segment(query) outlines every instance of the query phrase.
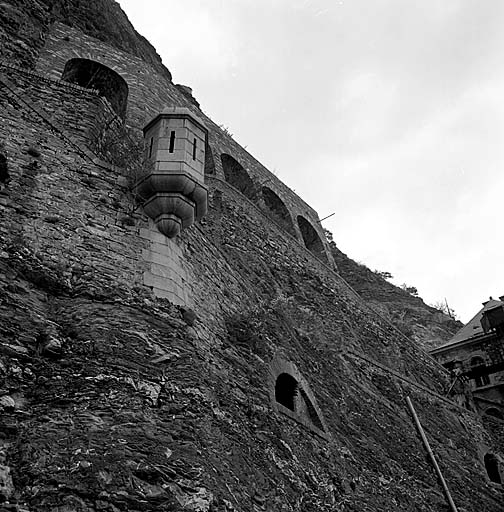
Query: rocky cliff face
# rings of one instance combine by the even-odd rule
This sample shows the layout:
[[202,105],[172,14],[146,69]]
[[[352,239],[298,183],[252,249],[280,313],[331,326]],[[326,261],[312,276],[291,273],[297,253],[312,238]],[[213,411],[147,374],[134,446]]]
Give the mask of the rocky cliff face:
[[413,295],[389,282],[362,264],[357,263],[337,248],[336,244],[332,241],[331,250],[340,274],[365,301],[382,316],[392,322],[397,328],[427,351],[441,344],[450,338],[461,328],[463,324],[424,302],[421,298]]
[[[313,223],[314,212],[206,117],[210,133],[205,180],[209,188],[209,214],[171,242],[161,235],[145,215],[130,190],[131,168],[110,166],[95,159],[90,144],[97,122],[111,113],[106,102],[96,93],[51,79],[52,70],[80,52],[110,55],[130,87],[129,110],[131,122],[141,122],[140,112],[171,102],[195,109],[194,104],[168,81],[151,78],[161,89],[134,86],[141,60],[99,41],[59,28],[47,40],[46,61],[37,68],[43,75],[0,65],[0,164],[0,512],[198,511],[203,512],[437,511],[445,509],[444,499],[405,404],[406,395],[412,398],[457,504],[469,510],[496,512],[502,509],[503,489],[489,483],[482,461],[483,452],[499,448],[476,416],[446,399],[447,375],[427,354],[380,317],[332,270],[330,258],[323,259],[305,243],[292,219],[302,212]],[[144,278],[156,269],[155,284],[169,286],[182,276],[188,297],[184,307],[158,296]],[[259,199],[266,180],[288,212],[279,220]],[[224,153],[242,164],[240,174],[226,178]],[[145,63],[145,78],[156,71]]]
[[79,29],[85,34],[89,35],[140,58],[154,67],[159,74],[171,79],[170,72],[162,65],[161,59],[152,45],[134,29],[117,2],[106,0],[7,0],[1,3],[0,16],[0,56],[12,62],[16,61],[22,66],[33,67],[39,52],[44,43],[49,27],[53,22],[58,21]]

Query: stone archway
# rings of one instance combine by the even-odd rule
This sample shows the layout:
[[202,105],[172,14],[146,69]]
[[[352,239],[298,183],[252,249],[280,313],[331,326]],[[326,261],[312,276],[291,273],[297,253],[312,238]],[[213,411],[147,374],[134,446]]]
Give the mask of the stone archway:
[[220,155],[225,178],[227,182],[248,198],[254,201],[257,199],[257,195],[256,188],[253,181],[240,163],[231,156],[225,153]]
[[275,357],[270,366],[270,395],[274,409],[278,412],[302,424],[306,427],[325,439],[329,438],[322,414],[316,403],[315,397],[311,390],[308,382],[300,373],[294,364],[278,357]]
[[296,397],[298,393],[298,383],[294,377],[287,373],[281,373],[277,378],[275,384],[275,398],[276,402],[286,407],[292,411],[296,410],[295,409],[295,405]]
[[295,235],[295,231],[289,211],[282,200],[280,198],[274,191],[264,185],[262,188],[262,196],[265,204],[271,217],[288,232],[293,235]]
[[213,175],[215,175],[215,163],[211,146],[207,143],[205,146],[205,155],[204,174]]
[[499,466],[499,461],[495,455],[491,453],[487,453],[484,457],[484,462],[486,471],[488,476],[491,481],[498,484],[502,484],[502,481]]
[[95,89],[99,91],[100,95],[106,98],[114,111],[121,119],[125,120],[128,95],[128,86],[125,80],[116,72],[110,68],[98,62],[87,59],[79,58],[74,58],[67,61],[61,77],[61,80],[78,85],[85,88]]
[[327,262],[327,257],[323,243],[317,232],[311,224],[310,222],[300,215],[297,218],[298,225],[305,245],[307,249],[311,252],[318,258],[326,262]]

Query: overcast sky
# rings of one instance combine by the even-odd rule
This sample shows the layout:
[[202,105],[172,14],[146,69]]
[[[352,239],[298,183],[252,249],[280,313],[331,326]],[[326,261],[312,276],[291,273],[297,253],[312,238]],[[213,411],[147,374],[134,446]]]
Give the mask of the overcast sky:
[[447,299],[463,322],[469,320],[488,296],[504,295],[501,259],[504,252],[504,238],[501,223],[504,188],[504,1],[498,0],[211,0],[119,0],[136,29],[153,44],[172,73],[174,82],[191,86],[203,110],[216,122],[227,127],[236,140],[318,211],[320,218],[335,212],[334,216],[323,222],[342,251],[373,269],[392,272],[395,283],[416,286],[427,304]]

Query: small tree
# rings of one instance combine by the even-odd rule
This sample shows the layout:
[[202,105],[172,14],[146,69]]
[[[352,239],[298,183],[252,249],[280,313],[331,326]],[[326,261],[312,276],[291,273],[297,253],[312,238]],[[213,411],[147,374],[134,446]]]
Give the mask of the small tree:
[[457,320],[457,316],[455,312],[452,308],[450,308],[446,300],[442,301],[437,301],[431,306],[449,317],[454,320]]
[[399,287],[408,293],[413,296],[418,297],[418,291],[416,287],[407,285],[408,284],[404,283]]
[[386,271],[384,271],[374,270],[373,273],[374,273],[380,277],[385,280],[392,279],[393,277],[393,276],[390,272]]
[[325,228],[323,228],[323,231],[325,235],[327,241],[330,243],[334,241],[333,239],[333,235],[330,231]]

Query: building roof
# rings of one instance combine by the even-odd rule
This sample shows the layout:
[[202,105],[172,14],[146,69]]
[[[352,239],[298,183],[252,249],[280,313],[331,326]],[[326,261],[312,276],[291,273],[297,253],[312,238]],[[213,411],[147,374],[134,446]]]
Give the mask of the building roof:
[[495,307],[504,305],[503,301],[490,298],[487,302],[483,303],[483,308],[449,340],[444,344],[437,347],[433,350],[437,350],[448,347],[457,343],[481,336],[485,334],[481,324],[481,320],[484,312],[492,309]]

